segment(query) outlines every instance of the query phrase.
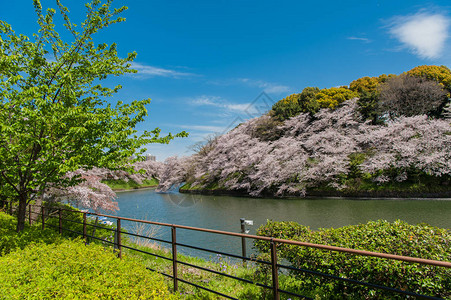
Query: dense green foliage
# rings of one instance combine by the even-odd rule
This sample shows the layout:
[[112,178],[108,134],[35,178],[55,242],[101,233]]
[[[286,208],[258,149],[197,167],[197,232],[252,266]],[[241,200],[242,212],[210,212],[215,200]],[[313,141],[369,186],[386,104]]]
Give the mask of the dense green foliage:
[[23,250],[13,252],[0,258],[0,288],[3,297],[10,299],[129,299],[176,299],[169,293],[161,275],[154,272],[149,272],[146,268],[130,258],[118,259],[115,254],[98,245],[90,245],[86,246],[80,241],[65,241],[59,244],[37,244],[31,245]]
[[[451,261],[451,234],[448,230],[430,226],[426,224],[411,225],[399,220],[392,223],[382,220],[334,229],[322,229],[315,231],[294,222],[277,222],[269,221],[258,229],[257,234],[259,235],[348,248],[445,261]],[[451,273],[450,269],[354,255],[337,252],[326,251],[304,247],[278,245],[278,257],[286,259],[293,265],[297,267],[321,272],[327,274],[364,281],[438,297],[451,298]],[[326,299],[347,297],[352,298],[371,298],[375,299],[396,298],[393,294],[384,291],[349,285],[335,280],[327,280],[323,278],[297,273],[296,277],[304,289],[309,290],[311,296],[318,295]],[[259,241],[254,244],[258,250],[266,253],[270,250],[267,242]]]

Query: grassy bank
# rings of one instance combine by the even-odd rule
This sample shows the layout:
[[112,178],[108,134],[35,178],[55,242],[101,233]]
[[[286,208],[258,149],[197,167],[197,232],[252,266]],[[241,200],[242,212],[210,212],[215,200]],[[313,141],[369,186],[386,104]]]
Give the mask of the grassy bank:
[[137,182],[131,180],[127,181],[123,180],[102,180],[102,183],[106,183],[109,187],[115,191],[121,191],[137,189],[145,188],[149,188],[158,186],[158,180],[154,178],[150,179],[144,180],[142,184],[138,184]]

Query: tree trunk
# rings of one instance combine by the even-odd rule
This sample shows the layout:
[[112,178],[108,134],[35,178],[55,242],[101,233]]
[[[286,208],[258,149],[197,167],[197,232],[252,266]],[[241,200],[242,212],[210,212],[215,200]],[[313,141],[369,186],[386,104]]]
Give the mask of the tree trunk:
[[16,231],[19,232],[23,231],[25,226],[26,213],[27,203],[27,194],[23,194],[19,195],[19,205],[17,211],[17,226]]

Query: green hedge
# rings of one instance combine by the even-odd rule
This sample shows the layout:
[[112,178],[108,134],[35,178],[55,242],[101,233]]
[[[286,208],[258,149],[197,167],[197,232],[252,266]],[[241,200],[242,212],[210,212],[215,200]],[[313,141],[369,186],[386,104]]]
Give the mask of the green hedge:
[[[259,235],[341,247],[445,261],[451,261],[451,234],[448,230],[430,226],[426,224],[411,225],[399,220],[392,223],[383,220],[379,220],[365,224],[342,227],[337,229],[322,229],[315,231],[294,222],[277,222],[269,221],[258,229],[257,234]],[[328,274],[377,284],[427,295],[451,299],[451,269],[408,263],[403,262],[303,247],[284,245],[279,245],[278,250],[279,257],[288,260],[294,267],[312,270]],[[340,298],[359,298],[382,299],[389,298],[393,299],[406,297],[383,291],[348,284],[338,281],[304,274],[292,274],[297,277],[298,289],[308,292],[310,296],[319,296],[327,299]],[[262,241],[256,241],[255,246],[260,252],[269,253],[269,243]]]
[[100,245],[93,245],[85,246],[81,240],[75,241],[68,240],[58,244],[33,244],[22,250],[15,251],[0,258],[0,289],[5,299],[136,299],[175,299],[175,296],[169,293],[161,275],[150,271],[130,258],[118,259],[114,253],[107,251]]

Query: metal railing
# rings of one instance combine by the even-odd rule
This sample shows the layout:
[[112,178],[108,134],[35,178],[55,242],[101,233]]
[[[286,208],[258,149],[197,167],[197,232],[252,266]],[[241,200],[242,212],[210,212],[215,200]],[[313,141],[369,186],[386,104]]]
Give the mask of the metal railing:
[[[273,299],[280,299],[280,293],[301,299],[312,299],[312,298],[279,288],[279,272],[283,269],[340,281],[347,284],[358,285],[374,289],[384,290],[396,294],[423,299],[442,299],[435,297],[416,293],[405,290],[328,274],[312,270],[296,268],[292,266],[280,264],[277,255],[277,245],[291,245],[352,254],[356,255],[372,257],[446,268],[451,268],[451,262],[426,259],[353,249],[289,240],[209,229],[135,219],[85,211],[74,210],[62,208],[51,208],[40,206],[40,213],[33,212],[32,208],[37,205],[28,205],[28,223],[39,220],[42,224],[42,229],[45,229],[46,225],[57,229],[60,234],[65,231],[82,236],[86,243],[90,240],[98,240],[113,246],[119,258],[122,258],[123,249],[134,251],[172,262],[172,275],[148,267],[147,269],[157,272],[172,279],[174,292],[178,290],[179,282],[184,283],[228,299],[238,299],[181,278],[178,274],[178,266],[181,265],[197,269],[233,279],[248,284],[252,284],[262,288],[272,290]],[[266,241],[270,243],[270,261],[261,260],[186,244],[177,242],[177,229],[182,229],[200,232],[231,236],[242,238]],[[272,284],[268,285],[207,268],[179,260],[178,253],[178,247],[183,247],[237,259],[270,266],[271,270]],[[126,221],[168,227],[171,231],[171,241],[169,241],[122,230],[122,221]],[[156,242],[170,244],[171,258],[127,245],[122,242],[122,235],[148,239]],[[116,220],[116,228],[109,228],[88,222],[88,216],[105,217]],[[114,232],[114,241],[103,239],[87,233],[88,226]],[[82,222],[63,218],[63,212],[77,213],[82,214]],[[82,232],[64,228],[63,221],[77,223],[82,226]],[[46,218],[58,218],[58,225],[46,223]],[[14,212],[10,203],[4,211]],[[33,219],[32,214],[38,215]]]

